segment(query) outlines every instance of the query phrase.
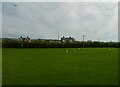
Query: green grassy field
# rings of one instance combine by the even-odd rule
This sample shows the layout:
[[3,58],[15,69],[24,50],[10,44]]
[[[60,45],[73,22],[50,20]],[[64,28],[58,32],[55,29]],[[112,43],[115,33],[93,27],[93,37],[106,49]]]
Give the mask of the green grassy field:
[[0,46],[0,87],[2,84],[2,48]]
[[58,49],[60,48],[52,49],[43,48],[45,49],[38,49],[13,49],[7,48],[9,49],[3,49],[3,85],[117,85],[118,83],[118,49],[112,48],[110,51],[109,48],[91,48],[83,49],[71,48],[67,48],[68,52],[68,53],[65,52],[65,48]]

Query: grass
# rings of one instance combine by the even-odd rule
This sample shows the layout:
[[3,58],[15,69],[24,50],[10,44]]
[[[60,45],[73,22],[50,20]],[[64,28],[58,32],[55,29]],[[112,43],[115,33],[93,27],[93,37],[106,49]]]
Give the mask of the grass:
[[2,48],[0,46],[0,87],[2,84]]
[[67,48],[68,52],[68,53],[65,52],[65,48],[47,49],[48,48],[40,49],[14,49],[6,48],[8,49],[3,49],[3,85],[117,85],[118,83],[118,66],[117,61],[118,63],[118,49],[114,48],[111,49],[111,51],[109,51],[109,48],[91,48],[83,49],[71,48]]

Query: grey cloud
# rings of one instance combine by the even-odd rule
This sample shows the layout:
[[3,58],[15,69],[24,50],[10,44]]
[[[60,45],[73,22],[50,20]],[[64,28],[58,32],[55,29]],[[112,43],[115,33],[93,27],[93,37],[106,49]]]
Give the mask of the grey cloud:
[[[8,8],[3,8],[3,36],[6,37],[17,37],[22,35],[25,36],[29,35],[30,37],[35,38],[56,38],[57,40],[57,35],[59,32],[60,36],[72,36],[76,38],[78,40],[82,40],[82,35],[85,34],[87,39],[97,40],[97,38],[101,38],[103,40],[109,41],[111,40],[116,41],[117,39],[117,33],[118,28],[116,27],[117,25],[117,8],[116,3],[90,3],[66,2],[40,2],[22,3],[18,2],[20,3],[13,3],[11,4],[15,4],[18,6],[15,8],[9,8],[10,12],[6,12]],[[7,4],[8,7],[12,5],[8,3]],[[11,13],[12,15],[12,16],[10,15]],[[113,37],[113,39],[110,38]]]

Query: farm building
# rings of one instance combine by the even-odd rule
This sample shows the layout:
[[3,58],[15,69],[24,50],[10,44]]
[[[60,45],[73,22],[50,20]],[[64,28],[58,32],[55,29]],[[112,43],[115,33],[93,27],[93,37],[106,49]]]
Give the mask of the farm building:
[[74,38],[70,37],[67,38],[63,36],[61,39],[61,42],[66,43],[72,43],[76,40]]
[[22,36],[18,39],[21,41],[25,42],[29,42],[30,44],[31,40],[27,35],[27,38],[23,38]]

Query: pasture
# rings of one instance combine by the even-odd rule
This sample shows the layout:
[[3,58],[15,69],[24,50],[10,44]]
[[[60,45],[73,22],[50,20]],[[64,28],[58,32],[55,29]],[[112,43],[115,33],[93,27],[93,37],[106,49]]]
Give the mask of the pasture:
[[2,52],[3,70],[3,85],[117,85],[118,83],[118,49],[116,48],[110,48],[112,49],[106,48],[79,48],[81,49],[75,48],[33,48],[29,49],[21,48],[3,48]]

